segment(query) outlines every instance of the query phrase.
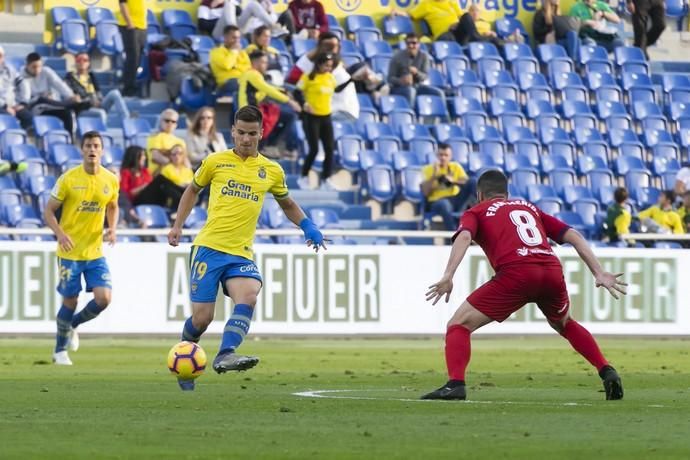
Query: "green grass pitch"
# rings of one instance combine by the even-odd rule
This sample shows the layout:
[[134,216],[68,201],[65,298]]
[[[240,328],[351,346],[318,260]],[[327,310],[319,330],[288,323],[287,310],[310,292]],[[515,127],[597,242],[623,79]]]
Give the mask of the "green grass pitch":
[[[259,366],[245,373],[217,375],[210,369],[198,380],[196,392],[181,392],[165,367],[166,352],[176,339],[109,339],[84,336],[81,350],[71,354],[75,366],[59,368],[49,364],[52,340],[0,338],[0,459],[64,458],[221,459],[241,458],[352,459],[489,459],[512,458],[537,459],[613,459],[690,458],[690,340],[600,339],[604,352],[621,373],[625,389],[624,401],[605,401],[600,382],[594,371],[559,338],[533,338],[475,339],[468,377],[468,402],[417,401],[418,396],[446,382],[441,339],[417,340],[281,340],[277,339],[247,340],[241,351],[262,357]],[[294,392],[348,390],[340,393],[315,393],[347,399],[294,396]],[[211,335],[201,343],[212,360],[219,340]]]

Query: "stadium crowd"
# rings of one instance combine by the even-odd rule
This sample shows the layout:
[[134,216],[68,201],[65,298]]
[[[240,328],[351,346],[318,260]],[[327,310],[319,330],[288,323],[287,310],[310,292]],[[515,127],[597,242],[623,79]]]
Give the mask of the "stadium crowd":
[[[690,77],[661,75],[661,95],[650,73],[647,48],[655,43],[665,28],[663,3],[636,0],[629,3],[636,48],[625,45],[620,13],[601,0],[580,0],[565,14],[557,0],[545,0],[529,26],[505,17],[492,24],[483,20],[480,6],[473,4],[465,12],[453,0],[422,0],[409,11],[392,10],[379,29],[370,17],[350,15],[342,26],[317,0],[291,0],[286,11],[278,15],[269,0],[202,0],[195,23],[185,11],[165,10],[161,25],[142,0],[121,0],[118,12],[87,10],[87,22],[62,7],[52,11],[57,43],[50,53],[74,55],[74,69],[53,70],[54,58],[35,51],[8,60],[0,47],[0,98],[2,174],[0,225],[36,225],[55,176],[78,162],[78,151],[67,148],[89,130],[105,133],[107,166],[121,176],[121,207],[126,225],[146,226],[136,207],[155,204],[173,212],[187,183],[207,155],[228,148],[227,121],[217,118],[249,104],[258,106],[263,114],[262,152],[285,166],[292,186],[323,191],[355,191],[355,202],[371,199],[381,202],[386,216],[398,202],[411,202],[418,220],[427,228],[438,214],[447,230],[455,229],[459,214],[474,202],[474,177],[486,168],[500,168],[512,177],[511,196],[530,199],[588,235],[621,245],[619,235],[633,231],[690,233],[688,147],[690,136]],[[171,97],[148,114],[143,104],[150,81],[165,80]],[[121,72],[117,81],[104,81],[102,73],[91,70],[91,59],[108,55]],[[97,37],[81,49],[70,46],[68,30],[82,24]],[[332,180],[339,169],[350,172],[350,183]],[[109,24],[115,51],[110,52],[104,30]],[[123,140],[107,133],[122,129]],[[320,177],[318,185],[309,177],[312,170]]]

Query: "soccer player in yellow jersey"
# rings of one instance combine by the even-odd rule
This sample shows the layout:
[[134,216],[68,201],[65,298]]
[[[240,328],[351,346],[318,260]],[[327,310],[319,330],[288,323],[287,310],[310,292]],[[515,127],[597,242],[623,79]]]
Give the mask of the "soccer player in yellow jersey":
[[[102,254],[104,216],[108,223],[105,238],[111,245],[115,243],[115,230],[117,225],[119,181],[116,175],[100,165],[103,149],[103,142],[99,133],[93,131],[83,134],[81,148],[84,163],[65,172],[56,183],[44,213],[44,220],[55,234],[58,242],[57,254],[60,278],[57,290],[63,297],[62,304],[57,314],[57,336],[53,362],[59,365],[73,365],[67,353],[67,345],[75,352],[78,347],[78,337],[75,329],[81,324],[95,318],[111,303],[111,276],[105,259]],[[94,297],[79,313],[75,314],[79,294],[82,289],[82,274],[85,280],[87,293],[93,291]],[[59,222],[55,212],[62,207],[62,214]]]
[[[253,368],[258,362],[258,358],[236,354],[236,350],[248,332],[255,304],[262,285],[262,279],[254,262],[252,247],[256,227],[266,193],[271,193],[277,200],[287,217],[303,229],[307,245],[318,251],[320,247],[325,247],[323,234],[290,196],[285,181],[285,174],[279,164],[268,159],[258,152],[258,144],[262,136],[262,114],[257,107],[248,104],[236,112],[232,132],[235,148],[211,154],[204,160],[181,198],[174,224],[168,235],[169,245],[178,246],[183,224],[190,213],[202,189],[210,185],[210,198],[207,222],[193,242],[190,276],[192,315],[184,324],[182,340],[197,342],[213,319],[215,302],[219,283],[235,305],[233,312],[225,327],[219,352],[212,364],[217,373]],[[194,390],[194,381],[178,381],[183,390]]]

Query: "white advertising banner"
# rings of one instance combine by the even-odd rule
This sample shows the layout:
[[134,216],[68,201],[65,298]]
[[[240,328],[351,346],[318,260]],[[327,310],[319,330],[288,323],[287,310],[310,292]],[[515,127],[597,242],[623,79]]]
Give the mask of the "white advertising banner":
[[[256,261],[263,276],[264,284],[251,328],[254,334],[442,334],[448,319],[469,293],[492,276],[491,268],[479,248],[471,247],[456,276],[454,292],[448,305],[441,301],[435,308],[424,301],[427,287],[439,278],[446,264],[449,248],[434,246],[334,246],[317,255],[302,246],[260,245],[256,248]],[[624,272],[629,295],[617,301],[605,291],[594,287],[592,276],[572,249],[558,249],[571,298],[571,314],[595,333],[630,335],[690,335],[690,250],[597,249],[597,254],[607,270]],[[82,328],[84,333],[180,333],[184,319],[191,314],[189,299],[189,245],[176,248],[154,243],[124,243],[105,249],[113,280],[113,302],[106,312]],[[55,290],[58,278],[53,243],[4,242],[0,243],[0,333],[49,333],[55,331],[55,314],[61,298]],[[481,333],[519,334],[550,333],[550,329],[535,305],[528,305],[502,324],[490,324]],[[208,332],[220,333],[231,311],[231,302],[220,294],[217,302],[215,320]],[[91,297],[82,292],[80,307]]]

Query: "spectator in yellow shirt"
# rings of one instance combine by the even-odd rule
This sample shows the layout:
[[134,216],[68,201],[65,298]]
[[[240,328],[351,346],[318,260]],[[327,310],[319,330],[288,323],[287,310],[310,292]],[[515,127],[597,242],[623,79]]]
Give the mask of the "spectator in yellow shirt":
[[[300,105],[283,90],[266,82],[265,75],[268,68],[268,58],[263,51],[255,50],[250,55],[251,68],[239,77],[238,104],[238,109],[248,105],[257,106],[263,114],[262,127],[262,143],[260,147],[266,156],[278,156],[277,150],[267,151],[265,146],[275,147],[280,138],[284,140],[287,149],[294,152],[298,146],[295,125],[297,117],[296,113],[301,111]],[[279,103],[271,102],[270,98]]]
[[453,217],[453,213],[463,211],[473,196],[476,185],[474,180],[470,180],[464,169],[459,163],[452,161],[452,150],[449,144],[439,143],[437,151],[437,162],[426,166],[422,170],[423,180],[421,184],[421,190],[426,199],[425,211],[441,215],[446,229],[452,231],[457,229],[458,219]]
[[[454,40],[452,33],[453,28],[458,24],[459,20],[463,13],[459,5],[457,0],[421,0],[413,9],[409,11],[409,16],[416,21],[423,20],[427,23],[431,31],[434,40]],[[392,14],[407,15],[405,11],[397,11],[393,10]]]
[[690,191],[686,191],[683,195],[682,205],[678,208],[677,212],[680,217],[683,224],[684,229],[686,233],[690,233]]
[[658,201],[658,205],[653,206],[643,211],[639,212],[638,216],[641,222],[647,226],[650,233],[668,233],[681,234],[685,233],[681,218],[678,213],[673,210],[672,205],[675,199],[675,193],[671,190],[666,190],[661,193]]
[[237,90],[239,85],[238,78],[250,68],[250,62],[247,53],[241,49],[241,36],[239,28],[233,25],[229,25],[224,28],[223,37],[224,43],[210,51],[209,57],[209,65],[216,82],[219,93],[225,95],[231,95]]
[[174,135],[174,131],[178,125],[179,115],[174,109],[165,109],[160,116],[160,122],[159,131],[155,134],[149,137],[147,141],[147,148],[149,169],[152,174],[156,173],[160,167],[167,165],[170,161],[170,152],[173,146],[177,144],[184,145],[184,140]]
[[[249,55],[253,52],[258,50],[266,53],[269,62],[268,67],[269,70],[276,70],[282,73],[282,69],[279,58],[280,54],[278,50],[270,45],[271,41],[271,28],[267,26],[258,26],[252,34],[252,42],[245,48],[245,52]],[[283,83],[272,80],[272,83],[279,84]]]
[[304,99],[302,124],[309,147],[309,151],[302,167],[301,177],[298,182],[301,188],[309,188],[308,174],[315,160],[319,150],[319,141],[323,147],[324,159],[321,174],[321,188],[325,190],[336,190],[330,179],[333,166],[334,142],[334,135],[331,117],[333,95],[338,89],[342,90],[350,81],[339,87],[332,72],[335,66],[335,58],[333,54],[327,53],[320,53],[315,58],[314,67],[311,72],[302,74],[297,84],[298,94]]

